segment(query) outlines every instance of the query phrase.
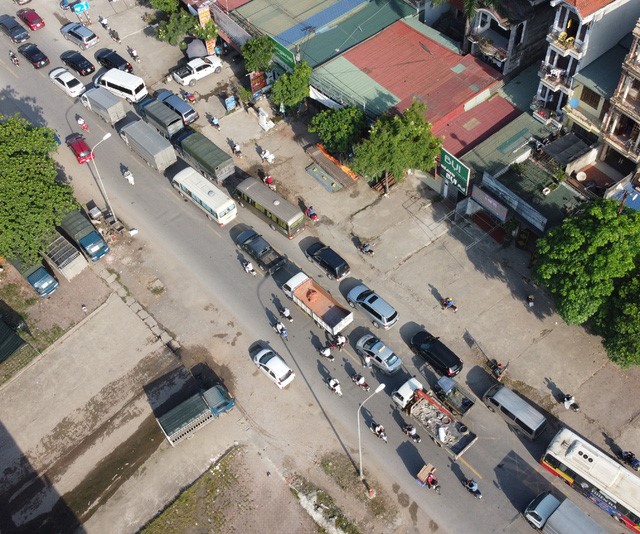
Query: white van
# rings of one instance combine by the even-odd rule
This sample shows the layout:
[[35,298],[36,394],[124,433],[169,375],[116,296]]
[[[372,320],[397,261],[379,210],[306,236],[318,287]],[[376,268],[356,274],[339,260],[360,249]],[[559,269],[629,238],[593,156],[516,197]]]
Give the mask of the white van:
[[483,396],[483,400],[489,410],[500,414],[510,426],[530,440],[535,440],[541,435],[546,426],[547,420],[543,415],[515,393],[505,386],[500,384],[496,384],[488,389]]
[[115,95],[125,99],[129,102],[138,102],[148,95],[148,91],[142,78],[115,68],[108,71],[96,78],[95,83],[96,87],[103,87]]

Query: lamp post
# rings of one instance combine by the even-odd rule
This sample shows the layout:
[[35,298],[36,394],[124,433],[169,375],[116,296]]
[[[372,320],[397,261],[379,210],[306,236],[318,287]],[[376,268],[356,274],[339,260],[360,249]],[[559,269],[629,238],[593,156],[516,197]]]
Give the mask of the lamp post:
[[110,138],[112,134],[108,131],[99,142],[92,148],[91,153],[91,158],[93,162],[96,173],[99,186],[106,202],[108,208],[116,223],[119,222],[111,206],[98,169],[96,162],[94,158],[94,152],[97,147],[103,142]]
[[359,471],[360,479],[364,481],[362,458],[361,433],[360,424],[360,420],[361,410],[365,403],[376,394],[380,392],[385,389],[385,384],[381,383],[370,396],[365,399],[359,406],[357,414],[357,423],[359,446]]

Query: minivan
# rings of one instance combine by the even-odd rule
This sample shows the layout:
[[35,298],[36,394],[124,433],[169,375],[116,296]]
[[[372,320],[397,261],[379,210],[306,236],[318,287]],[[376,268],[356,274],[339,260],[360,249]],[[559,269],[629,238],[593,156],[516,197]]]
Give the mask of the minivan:
[[156,92],[156,99],[180,115],[185,125],[188,125],[196,121],[199,117],[198,112],[186,102],[174,93],[168,90],[164,89]]
[[495,384],[487,390],[483,397],[483,401],[490,411],[499,413],[506,422],[517,432],[531,440],[535,440],[541,435],[545,428],[547,421],[545,417],[522,398],[505,386],[501,384]]
[[115,95],[126,99],[129,103],[138,102],[148,95],[148,91],[142,78],[126,72],[115,69],[111,69],[95,79],[95,85],[98,87],[103,87]]
[[348,304],[352,307],[359,307],[363,313],[369,317],[376,328],[390,329],[398,320],[398,312],[388,303],[376,293],[363,284],[360,284],[349,291],[346,297]]
[[99,42],[98,36],[92,31],[82,24],[73,22],[65,25],[60,30],[63,36],[83,49],[87,49],[95,45]]

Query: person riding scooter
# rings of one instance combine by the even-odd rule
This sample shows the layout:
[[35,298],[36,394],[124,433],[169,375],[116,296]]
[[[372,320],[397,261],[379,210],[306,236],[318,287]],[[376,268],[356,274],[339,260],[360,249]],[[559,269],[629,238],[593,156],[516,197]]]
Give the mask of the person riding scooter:
[[342,397],[342,393],[340,384],[338,380],[334,378],[332,378],[329,382],[329,386],[332,391]]
[[384,425],[378,424],[374,427],[374,433],[375,433],[377,437],[381,437],[384,435],[385,431],[385,430],[383,426]]

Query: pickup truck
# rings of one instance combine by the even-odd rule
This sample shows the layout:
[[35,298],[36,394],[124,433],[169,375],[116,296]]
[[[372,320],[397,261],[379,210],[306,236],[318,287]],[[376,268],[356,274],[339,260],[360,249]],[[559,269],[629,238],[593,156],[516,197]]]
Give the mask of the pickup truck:
[[285,265],[286,261],[282,255],[273,249],[267,241],[263,237],[252,230],[244,230],[238,237],[236,242],[238,247],[247,253],[257,264],[260,269],[268,274],[272,274]]
[[173,79],[179,84],[185,86],[195,86],[197,81],[213,73],[220,73],[222,69],[222,62],[216,55],[197,58],[191,60],[184,66],[176,68],[172,73]]

